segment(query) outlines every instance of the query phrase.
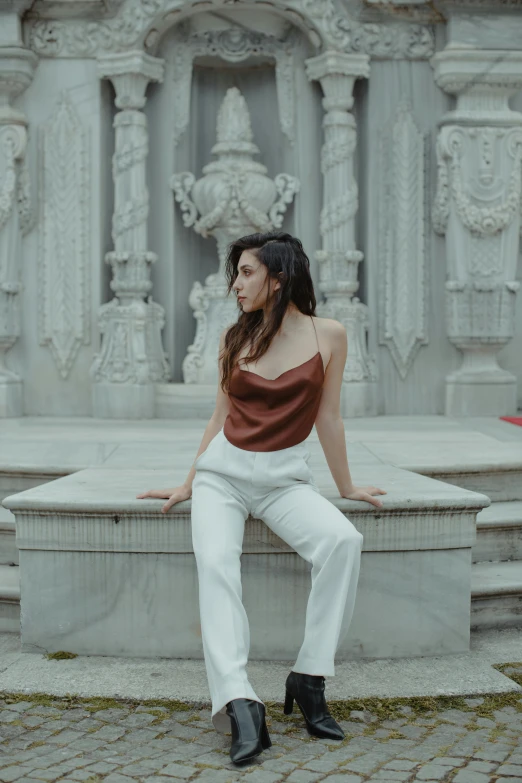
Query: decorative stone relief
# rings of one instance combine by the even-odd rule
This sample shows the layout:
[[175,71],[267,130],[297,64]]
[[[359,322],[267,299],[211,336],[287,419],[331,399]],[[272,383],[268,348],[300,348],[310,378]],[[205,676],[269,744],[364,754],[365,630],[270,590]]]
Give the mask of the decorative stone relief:
[[[18,45],[0,47],[0,418],[21,416],[23,412],[23,395],[22,380],[17,373],[8,368],[6,356],[15,343],[21,333],[20,320],[19,296],[22,286],[20,277],[22,228],[26,228],[23,206],[20,202],[20,193],[26,187],[22,175],[24,169],[27,144],[27,123],[23,114],[11,106],[11,101],[28,87],[32,79],[37,60],[35,54]],[[18,19],[15,19],[11,29],[16,30]],[[1,15],[0,24],[6,23],[5,17]],[[16,8],[11,12],[16,16]]]
[[358,207],[358,186],[353,174],[353,157],[356,145],[356,131],[355,120],[350,110],[353,105],[353,87],[356,79],[369,77],[369,59],[364,55],[349,55],[333,51],[328,51],[306,61],[307,76],[312,80],[319,80],[324,93],[323,104],[325,111],[323,123],[325,136],[321,159],[324,182],[323,206],[320,219],[322,247],[315,255],[319,263],[320,278],[319,289],[325,294],[326,302],[318,305],[317,310],[320,315],[338,320],[346,327],[348,339],[348,355],[343,376],[341,407],[343,416],[371,415],[376,412],[375,382],[377,378],[375,358],[368,354],[366,338],[369,321],[367,308],[354,294],[358,289],[357,272],[363,254],[355,248],[354,220]]
[[32,190],[28,167],[25,156],[21,167],[18,182],[17,198],[19,217],[20,229],[23,236],[29,234],[35,226],[37,218],[33,200]]
[[405,380],[420,346],[427,343],[427,305],[425,227],[425,178],[426,162],[424,133],[418,128],[409,101],[401,101],[381,135],[380,156],[380,202],[378,212],[381,268],[378,273],[381,284],[379,313],[380,331],[380,343],[387,345],[401,378]]
[[99,308],[99,324],[102,340],[100,352],[94,357],[92,368],[94,414],[100,417],[144,418],[154,416],[155,394],[154,383],[169,380],[170,370],[160,335],[165,323],[164,309],[151,298],[150,266],[158,257],[147,249],[148,239],[147,228],[149,201],[146,179],[146,163],[148,152],[147,116],[141,111],[145,104],[145,91],[149,82],[163,80],[163,61],[140,52],[131,52],[121,55],[112,55],[99,59],[99,75],[112,81],[116,91],[116,106],[120,109],[115,118],[115,151],[113,156],[114,204],[112,231],[114,250],[106,254],[105,261],[112,266],[113,276],[110,286],[116,297]]
[[516,276],[521,222],[522,156],[522,113],[511,111],[507,99],[522,86],[522,52],[504,52],[469,50],[443,50],[433,60],[437,82],[447,91],[457,94],[457,107],[443,118],[437,142],[438,183],[433,208],[433,225],[435,230],[446,237],[447,266],[446,309],[448,339],[464,353],[462,366],[446,378],[446,415],[507,415],[516,411],[516,377],[499,367],[496,355],[514,334],[516,296],[519,286]]
[[284,213],[299,188],[299,180],[287,174],[280,174],[272,181],[266,176],[267,168],[252,159],[260,151],[254,143],[249,112],[244,97],[236,87],[228,89],[218,114],[217,127],[217,142],[211,150],[219,158],[203,167],[203,178],[196,181],[194,175],[188,172],[172,175],[171,184],[175,198],[180,204],[185,225],[205,237],[213,236],[217,239],[219,264],[218,272],[207,277],[204,288],[198,281],[194,284],[189,301],[197,321],[196,337],[183,362],[184,383],[217,383],[217,358],[220,333],[229,324],[237,320],[237,304],[235,298],[227,297],[224,271],[227,245],[237,237],[258,231],[262,232],[281,227]]
[[186,25],[182,25],[174,42],[174,67],[173,86],[174,114],[175,120],[173,138],[176,145],[188,126],[189,120],[193,61],[197,56],[214,55],[228,62],[240,62],[255,55],[274,58],[275,62],[276,85],[280,123],[283,132],[293,145],[295,138],[295,122],[294,45],[293,35],[287,41],[281,41],[274,37],[236,27],[223,30],[189,34]]
[[[165,30],[181,22],[202,4],[196,0],[126,0],[112,19],[93,21],[27,19],[26,28],[31,48],[42,56],[93,56],[112,51],[116,52],[143,45],[148,52],[153,53]],[[384,23],[361,23],[351,18],[347,10],[332,0],[270,0],[262,4],[266,8],[272,7],[306,32],[314,46],[318,48],[332,48],[348,53],[363,53],[373,57],[408,59],[427,59],[435,50],[433,26],[398,22],[391,25]],[[227,0],[207,0],[205,10],[230,9],[232,4]]]
[[39,252],[39,345],[48,345],[62,378],[67,378],[81,346],[90,344],[90,226],[90,149],[88,129],[84,126],[67,92],[63,92],[48,122],[42,127],[40,140],[42,175],[41,193],[42,217]]

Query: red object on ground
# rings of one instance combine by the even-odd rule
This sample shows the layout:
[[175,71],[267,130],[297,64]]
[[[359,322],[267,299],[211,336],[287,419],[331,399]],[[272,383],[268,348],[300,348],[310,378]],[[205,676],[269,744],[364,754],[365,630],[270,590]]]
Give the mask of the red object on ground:
[[520,426],[522,426],[522,417],[506,417],[502,416],[504,417],[498,417],[502,420],[507,421],[513,424]]

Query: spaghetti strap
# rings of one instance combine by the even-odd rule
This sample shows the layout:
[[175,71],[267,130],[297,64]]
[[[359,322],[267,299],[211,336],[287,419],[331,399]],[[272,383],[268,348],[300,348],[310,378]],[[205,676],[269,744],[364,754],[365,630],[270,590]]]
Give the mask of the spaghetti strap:
[[315,324],[312,316],[310,316],[314,329],[316,337],[317,347],[317,352],[320,353],[319,343],[318,340]]

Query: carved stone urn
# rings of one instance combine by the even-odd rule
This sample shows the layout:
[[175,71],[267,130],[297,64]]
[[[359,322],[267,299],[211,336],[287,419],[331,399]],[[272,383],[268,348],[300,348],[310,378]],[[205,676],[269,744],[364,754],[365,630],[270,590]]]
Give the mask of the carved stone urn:
[[208,276],[203,285],[196,280],[191,291],[189,302],[197,322],[195,339],[183,361],[182,368],[184,383],[214,384],[218,382],[217,361],[220,332],[237,319],[237,305],[232,293],[227,297],[224,269],[228,244],[239,237],[252,233],[268,231],[281,226],[284,212],[299,188],[299,180],[287,174],[280,174],[273,180],[266,176],[267,168],[252,158],[260,151],[253,141],[250,117],[245,99],[238,89],[234,87],[228,90],[218,113],[217,126],[217,142],[211,150],[218,158],[203,168],[203,177],[197,181],[192,173],[186,172],[173,175],[171,181],[175,199],[180,203],[184,225],[191,228],[204,237],[213,236],[217,242],[219,265],[218,271]]

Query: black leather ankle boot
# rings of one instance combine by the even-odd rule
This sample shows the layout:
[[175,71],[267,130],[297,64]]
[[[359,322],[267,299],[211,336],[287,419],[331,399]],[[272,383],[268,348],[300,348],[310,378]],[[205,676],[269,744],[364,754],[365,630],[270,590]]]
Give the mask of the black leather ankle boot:
[[241,763],[250,761],[263,750],[272,746],[265,720],[265,705],[257,701],[244,698],[238,698],[227,703],[226,712],[231,719],[232,743],[230,750],[230,757],[234,763]]
[[293,701],[295,700],[305,720],[308,733],[319,737],[342,740],[345,736],[343,730],[331,715],[327,706],[324,693],[325,689],[325,682],[323,676],[310,675],[291,671],[286,681],[286,695],[284,709],[285,714],[291,714],[293,710]]

